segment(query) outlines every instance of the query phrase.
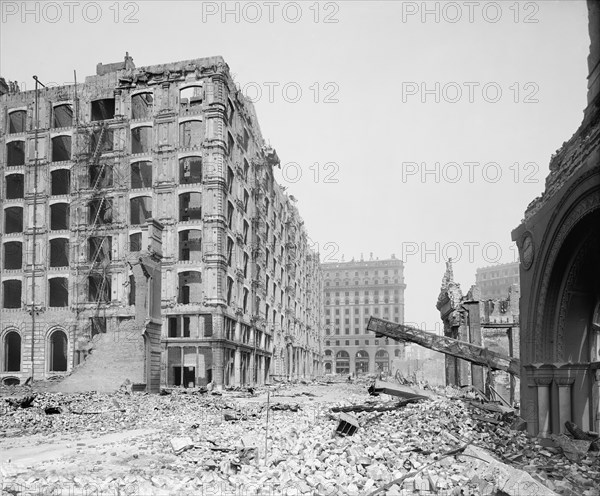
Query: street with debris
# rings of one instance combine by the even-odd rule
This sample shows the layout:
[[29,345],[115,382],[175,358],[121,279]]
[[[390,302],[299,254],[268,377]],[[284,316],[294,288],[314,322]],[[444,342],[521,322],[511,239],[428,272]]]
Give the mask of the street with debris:
[[421,388],[388,384],[389,392],[398,387],[402,393],[370,395],[367,390],[373,381],[281,383],[268,387],[216,391],[176,388],[162,391],[160,395],[132,392],[126,386],[113,394],[86,393],[62,394],[3,387],[0,456],[4,494],[73,494],[168,495],[172,494],[257,495],[387,495],[407,494],[500,495],[556,494],[600,496],[600,455],[597,444],[584,441],[584,449],[561,448],[559,439],[543,443],[519,430],[519,419],[514,412],[478,398],[475,393],[451,388]]

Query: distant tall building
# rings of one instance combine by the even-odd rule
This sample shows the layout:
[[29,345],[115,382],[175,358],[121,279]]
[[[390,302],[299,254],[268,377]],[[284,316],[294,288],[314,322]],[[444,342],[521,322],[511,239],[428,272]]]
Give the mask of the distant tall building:
[[476,269],[476,286],[481,290],[481,300],[507,298],[509,288],[514,284],[519,284],[519,262],[513,262],[511,263],[499,264]]
[[392,255],[391,259],[383,260],[356,261],[322,264],[324,283],[325,334],[324,369],[325,374],[375,373],[390,370],[390,359],[403,356],[403,344],[384,338],[375,339],[375,334],[365,331],[370,315],[399,323],[404,323],[404,293],[405,287],[403,269],[403,262]]

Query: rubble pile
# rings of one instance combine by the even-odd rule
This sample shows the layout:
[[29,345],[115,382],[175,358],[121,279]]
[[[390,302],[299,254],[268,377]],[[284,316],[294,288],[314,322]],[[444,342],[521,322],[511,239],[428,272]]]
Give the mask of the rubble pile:
[[[250,391],[224,391],[222,395],[181,389],[160,396],[123,391],[113,394],[91,393],[64,395],[39,392],[24,407],[13,397],[3,406],[0,425],[0,449],[6,458],[28,444],[41,447],[39,455],[19,460],[0,459],[4,487],[37,488],[57,494],[80,494],[83,488],[103,494],[303,494],[319,495],[432,494],[541,494],[600,496],[600,458],[597,451],[589,451],[570,461],[558,445],[546,446],[509,426],[514,419],[485,404],[474,406],[474,399],[455,390],[416,401],[402,401],[390,396],[368,397],[364,385],[338,383],[328,386],[320,384],[261,388]],[[42,446],[53,445],[52,454],[44,458]]]

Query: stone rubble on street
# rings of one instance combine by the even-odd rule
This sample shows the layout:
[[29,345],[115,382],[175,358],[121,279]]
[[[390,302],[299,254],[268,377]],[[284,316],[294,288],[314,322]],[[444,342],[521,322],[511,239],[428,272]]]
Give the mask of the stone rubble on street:
[[[600,456],[598,451],[587,451],[573,458],[572,445],[565,440],[542,442],[510,428],[515,416],[491,413],[472,406],[476,396],[450,387],[427,391],[431,397],[386,410],[377,407],[396,405],[398,398],[386,395],[368,396],[366,380],[353,383],[282,383],[249,391],[241,389],[212,393],[196,389],[175,388],[156,395],[121,390],[113,394],[88,393],[62,394],[3,387],[0,435],[0,460],[3,494],[113,494],[166,495],[174,494],[347,495],[393,494],[504,495],[552,494],[600,496]],[[340,415],[350,415],[358,421],[359,428],[352,435],[336,436]],[[331,410],[356,406],[365,407],[349,414],[336,413]],[[14,400],[34,395],[29,407],[23,408]],[[558,446],[567,446],[567,457]]]

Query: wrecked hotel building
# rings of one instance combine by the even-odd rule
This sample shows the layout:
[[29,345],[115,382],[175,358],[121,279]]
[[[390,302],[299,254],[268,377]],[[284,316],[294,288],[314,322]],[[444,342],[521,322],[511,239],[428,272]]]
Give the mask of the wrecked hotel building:
[[0,377],[7,383],[46,379],[84,370],[92,357],[110,364],[110,373],[123,375],[154,391],[159,385],[233,385],[262,384],[273,376],[296,378],[321,374],[321,270],[318,256],[307,245],[307,234],[294,202],[274,180],[273,168],[280,166],[277,154],[262,138],[253,105],[238,91],[221,56],[136,68],[128,54],[123,62],[97,66],[97,74],[78,84],[22,92],[14,85],[0,85],[1,242]]

